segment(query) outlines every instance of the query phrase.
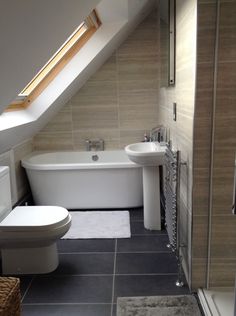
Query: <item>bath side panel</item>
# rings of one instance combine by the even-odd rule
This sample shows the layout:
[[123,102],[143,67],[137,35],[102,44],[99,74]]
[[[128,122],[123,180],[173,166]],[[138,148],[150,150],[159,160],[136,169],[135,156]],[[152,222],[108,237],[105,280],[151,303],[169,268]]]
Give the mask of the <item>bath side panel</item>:
[[68,209],[97,209],[120,208],[125,208],[138,207],[143,205],[142,183],[142,168],[105,168],[105,169],[57,170],[26,170],[30,183],[34,200],[36,205],[55,205],[62,206]]

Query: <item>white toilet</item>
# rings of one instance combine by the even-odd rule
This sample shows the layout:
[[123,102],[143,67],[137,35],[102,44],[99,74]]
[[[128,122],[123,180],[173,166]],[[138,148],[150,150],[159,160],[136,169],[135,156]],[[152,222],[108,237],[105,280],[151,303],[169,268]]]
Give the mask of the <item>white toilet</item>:
[[71,223],[71,217],[69,213],[65,208],[57,206],[23,206],[17,207],[12,210],[11,203],[10,180],[8,167],[0,167],[0,245],[2,260],[2,274],[35,274],[48,273],[56,269],[58,265],[58,255],[56,241],[64,235],[69,230]]

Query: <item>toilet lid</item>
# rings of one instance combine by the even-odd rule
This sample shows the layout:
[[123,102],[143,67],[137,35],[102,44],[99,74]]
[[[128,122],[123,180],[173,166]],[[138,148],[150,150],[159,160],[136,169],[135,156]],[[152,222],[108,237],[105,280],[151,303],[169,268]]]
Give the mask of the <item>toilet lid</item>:
[[20,206],[13,209],[9,214],[0,224],[0,230],[5,230],[9,231],[12,230],[17,231],[21,231],[46,230],[56,228],[66,223],[70,220],[70,216],[69,212],[65,208],[57,206]]

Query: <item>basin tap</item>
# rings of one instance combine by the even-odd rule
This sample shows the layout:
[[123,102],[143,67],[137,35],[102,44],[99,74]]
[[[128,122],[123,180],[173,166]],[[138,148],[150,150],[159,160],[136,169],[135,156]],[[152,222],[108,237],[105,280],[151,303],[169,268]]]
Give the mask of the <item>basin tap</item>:
[[149,138],[145,132],[143,142],[149,142],[150,140],[150,136]]

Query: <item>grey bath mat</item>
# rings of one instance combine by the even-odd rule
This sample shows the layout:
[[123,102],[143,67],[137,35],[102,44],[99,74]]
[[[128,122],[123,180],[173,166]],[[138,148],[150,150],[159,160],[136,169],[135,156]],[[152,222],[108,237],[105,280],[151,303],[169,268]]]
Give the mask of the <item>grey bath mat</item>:
[[201,316],[197,301],[195,297],[191,295],[183,295],[179,296],[161,296],[139,297],[122,297],[117,299],[117,316]]
[[71,226],[69,230],[63,238],[64,239],[85,239],[108,238],[128,238],[131,236],[130,227],[130,220],[129,211],[125,211],[78,211],[70,212],[72,218],[72,222]]

